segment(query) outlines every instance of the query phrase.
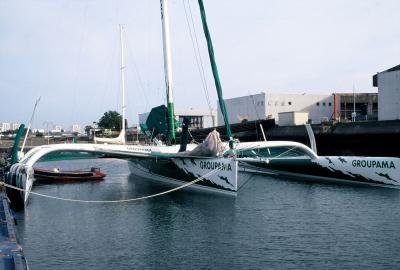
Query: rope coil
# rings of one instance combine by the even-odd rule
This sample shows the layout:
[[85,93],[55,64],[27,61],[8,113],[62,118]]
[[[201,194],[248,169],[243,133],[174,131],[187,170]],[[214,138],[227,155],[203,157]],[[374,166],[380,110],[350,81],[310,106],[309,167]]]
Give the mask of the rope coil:
[[[57,200],[73,202],[88,203],[122,203],[143,200],[156,197],[170,193],[174,192],[197,183],[205,178],[210,176],[223,168],[220,166],[215,169],[189,182],[175,188],[154,194],[135,198],[116,200],[85,200],[66,198],[48,195],[36,192],[30,191],[30,193],[38,196]],[[25,190],[12,185],[8,184],[4,182],[0,182],[0,186],[2,186],[20,191],[25,192]]]

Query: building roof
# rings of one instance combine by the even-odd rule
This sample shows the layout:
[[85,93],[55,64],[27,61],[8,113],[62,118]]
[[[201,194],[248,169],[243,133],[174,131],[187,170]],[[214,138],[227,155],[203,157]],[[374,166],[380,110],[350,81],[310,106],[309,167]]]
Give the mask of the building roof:
[[378,73],[374,75],[373,76],[373,85],[374,87],[378,87],[378,75],[379,73],[390,72],[400,70],[400,65],[396,65],[398,66],[395,66],[384,71]]
[[396,66],[382,72],[389,72],[393,71],[400,70],[400,65],[398,65]]

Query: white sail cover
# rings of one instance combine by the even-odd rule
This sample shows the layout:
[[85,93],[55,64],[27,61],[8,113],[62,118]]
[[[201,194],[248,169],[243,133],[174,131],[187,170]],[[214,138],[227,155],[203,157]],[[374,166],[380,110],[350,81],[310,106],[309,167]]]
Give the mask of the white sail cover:
[[208,134],[204,141],[193,149],[193,150],[182,153],[184,155],[190,156],[209,157],[217,157],[222,156],[222,155],[224,151],[224,147],[220,138],[220,134],[215,130],[214,130]]

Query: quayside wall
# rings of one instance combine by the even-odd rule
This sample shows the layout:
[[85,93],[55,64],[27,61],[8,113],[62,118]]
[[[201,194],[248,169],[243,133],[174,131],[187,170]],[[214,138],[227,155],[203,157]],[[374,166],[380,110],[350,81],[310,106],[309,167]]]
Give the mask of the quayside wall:
[[[376,156],[400,157],[400,120],[394,120],[392,121],[372,121],[333,123],[329,123],[314,125],[312,127],[316,140],[317,146],[317,151],[319,155]],[[263,120],[261,121],[250,121],[245,123],[232,125],[232,130],[235,137],[244,142],[248,141],[263,140],[259,123],[262,124],[267,140],[285,140],[294,141],[310,145],[305,126],[276,126],[273,120]],[[196,141],[202,141],[213,128],[193,130],[190,132]],[[227,139],[224,126],[215,128],[220,132],[223,139]],[[180,135],[178,133],[178,142]]]

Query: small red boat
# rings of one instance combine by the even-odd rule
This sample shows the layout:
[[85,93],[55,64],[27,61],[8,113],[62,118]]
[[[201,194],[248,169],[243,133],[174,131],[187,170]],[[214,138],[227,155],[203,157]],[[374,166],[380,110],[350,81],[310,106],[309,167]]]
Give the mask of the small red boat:
[[99,180],[103,179],[106,175],[105,173],[101,172],[99,168],[92,168],[89,170],[63,170],[56,168],[52,169],[34,168],[34,175],[36,179],[49,180],[73,181]]

